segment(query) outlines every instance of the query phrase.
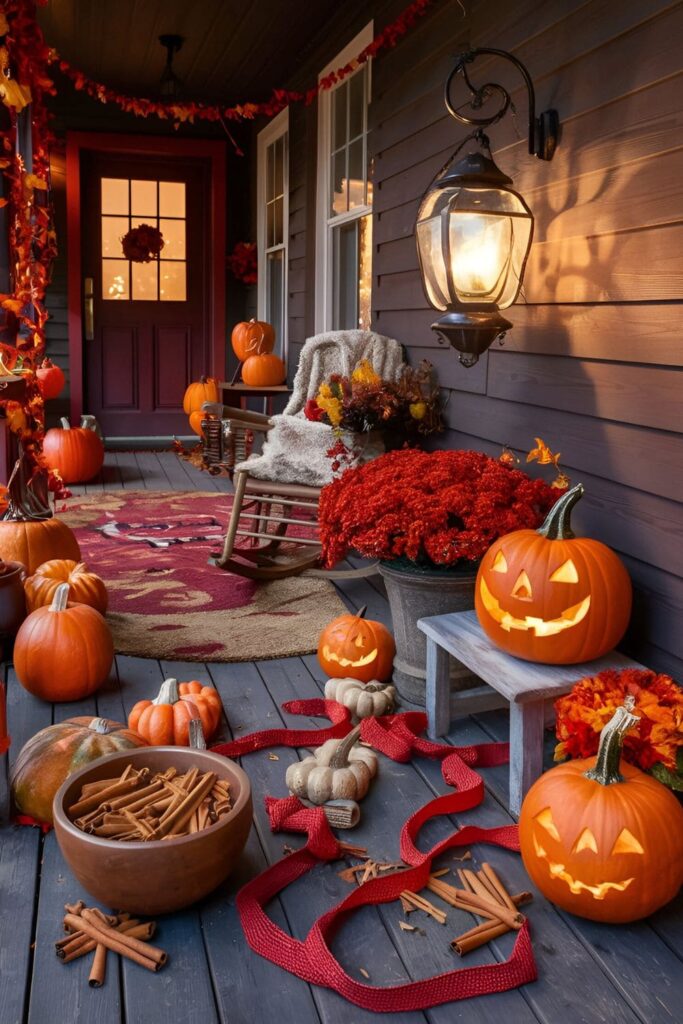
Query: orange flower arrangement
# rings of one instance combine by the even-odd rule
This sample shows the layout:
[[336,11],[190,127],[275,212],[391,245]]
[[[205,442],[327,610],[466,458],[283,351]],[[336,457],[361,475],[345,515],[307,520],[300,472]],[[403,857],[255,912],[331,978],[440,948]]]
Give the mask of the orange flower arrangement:
[[625,738],[623,752],[625,760],[649,772],[672,789],[683,790],[683,690],[670,676],[646,670],[625,669],[604,671],[593,677],[586,677],[577,682],[569,693],[555,702],[557,743],[554,760],[589,757],[597,752],[601,730],[629,694],[635,698],[634,714],[639,716],[639,723]]

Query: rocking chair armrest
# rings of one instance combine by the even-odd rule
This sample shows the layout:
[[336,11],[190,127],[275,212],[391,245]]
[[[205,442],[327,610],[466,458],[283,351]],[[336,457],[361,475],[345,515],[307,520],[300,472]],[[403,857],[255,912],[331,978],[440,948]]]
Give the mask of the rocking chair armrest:
[[244,410],[230,406],[226,406],[221,403],[205,402],[201,408],[203,412],[214,416],[223,420],[241,420],[247,422],[252,429],[257,424],[267,427],[271,426],[271,416],[251,410]]
[[268,432],[274,425],[267,416],[260,420],[233,419],[231,414],[229,417],[222,420],[222,424],[234,433],[247,431],[258,432],[264,434]]

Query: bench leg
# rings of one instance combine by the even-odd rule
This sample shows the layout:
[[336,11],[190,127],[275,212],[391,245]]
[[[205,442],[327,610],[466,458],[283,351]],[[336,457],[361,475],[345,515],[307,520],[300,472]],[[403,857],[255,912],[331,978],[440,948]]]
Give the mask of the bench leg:
[[446,735],[449,731],[450,721],[450,664],[448,652],[442,648],[431,638],[427,636],[426,673],[426,694],[425,698],[428,721],[428,735],[432,738]]
[[510,752],[509,775],[509,807],[511,814],[518,817],[525,794],[542,772],[544,717],[544,701],[527,703],[510,703]]

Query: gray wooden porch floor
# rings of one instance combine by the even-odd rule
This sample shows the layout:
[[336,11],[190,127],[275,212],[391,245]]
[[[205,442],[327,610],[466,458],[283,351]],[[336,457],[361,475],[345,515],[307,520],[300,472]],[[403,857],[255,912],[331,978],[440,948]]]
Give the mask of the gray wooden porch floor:
[[[156,1024],[162,1022],[257,1024],[273,1020],[283,1024],[359,1024],[384,1017],[388,1024],[451,1024],[462,1019],[470,1024],[580,1024],[675,1024],[683,1021],[683,905],[680,899],[644,923],[618,927],[594,924],[560,912],[537,895],[528,909],[540,979],[520,990],[450,1004],[422,1013],[375,1015],[358,1009],[331,992],[304,983],[259,958],[246,947],[235,909],[235,894],[243,882],[283,855],[283,845],[300,846],[302,837],[270,833],[263,805],[264,794],[285,795],[284,768],[301,753],[282,748],[273,762],[265,750],[243,759],[254,790],[255,823],[237,874],[202,904],[160,920],[158,940],[170,955],[170,965],[157,975],[111,957],[106,985],[98,991],[87,988],[88,957],[64,967],[54,955],[53,942],[59,935],[64,902],[84,896],[63,862],[53,832],[43,838],[36,828],[0,828],[0,1024],[76,1024]],[[223,739],[283,723],[302,725],[279,708],[284,700],[321,695],[322,677],[315,656],[237,664],[186,664],[118,657],[109,684],[88,701],[50,706],[28,695],[7,665],[9,723],[13,742],[8,759],[15,757],[26,739],[42,727],[77,714],[98,714],[123,721],[135,700],[152,693],[165,675],[203,680],[219,690],[226,714]],[[334,947],[345,968],[360,981],[362,967],[375,985],[383,985],[426,976],[460,965],[447,946],[450,939],[473,923],[471,917],[449,908],[446,927],[420,916],[421,934],[400,931],[398,904],[358,913],[339,933]],[[399,828],[408,815],[445,788],[438,764],[421,760],[402,766],[382,757],[381,776],[363,804],[362,822],[352,840],[368,847],[375,859],[397,859]],[[227,490],[228,482],[200,473],[170,453],[108,453],[102,479],[83,490],[119,488],[162,490]],[[277,922],[301,938],[315,918],[349,890],[332,864],[291,886],[269,910]],[[459,820],[430,823],[422,842],[431,845],[458,824],[502,825],[511,821],[507,812],[507,768],[483,769],[487,787],[485,803]],[[450,730],[449,741],[456,745],[507,738],[507,714],[498,711],[461,721]],[[473,848],[474,860],[489,859],[514,891],[530,887],[519,856],[493,847]],[[388,607],[379,585],[357,580],[343,585],[340,595],[352,609],[367,603],[371,616],[388,621]],[[468,956],[462,966],[504,959],[512,948],[510,935]],[[0,805],[6,794],[6,764],[0,772]]]

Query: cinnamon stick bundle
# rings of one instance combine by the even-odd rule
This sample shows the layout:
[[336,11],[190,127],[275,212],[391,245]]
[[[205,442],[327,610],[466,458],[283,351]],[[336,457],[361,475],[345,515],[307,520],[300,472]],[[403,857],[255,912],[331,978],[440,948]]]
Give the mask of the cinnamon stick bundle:
[[429,888],[433,891],[440,889],[442,898],[485,919],[482,923],[474,927],[452,940],[451,948],[461,956],[511,930],[520,928],[524,920],[517,907],[531,900],[531,894],[527,892],[511,895],[490,865],[484,864],[480,872],[458,869],[458,875],[463,886],[462,891],[430,877]]

